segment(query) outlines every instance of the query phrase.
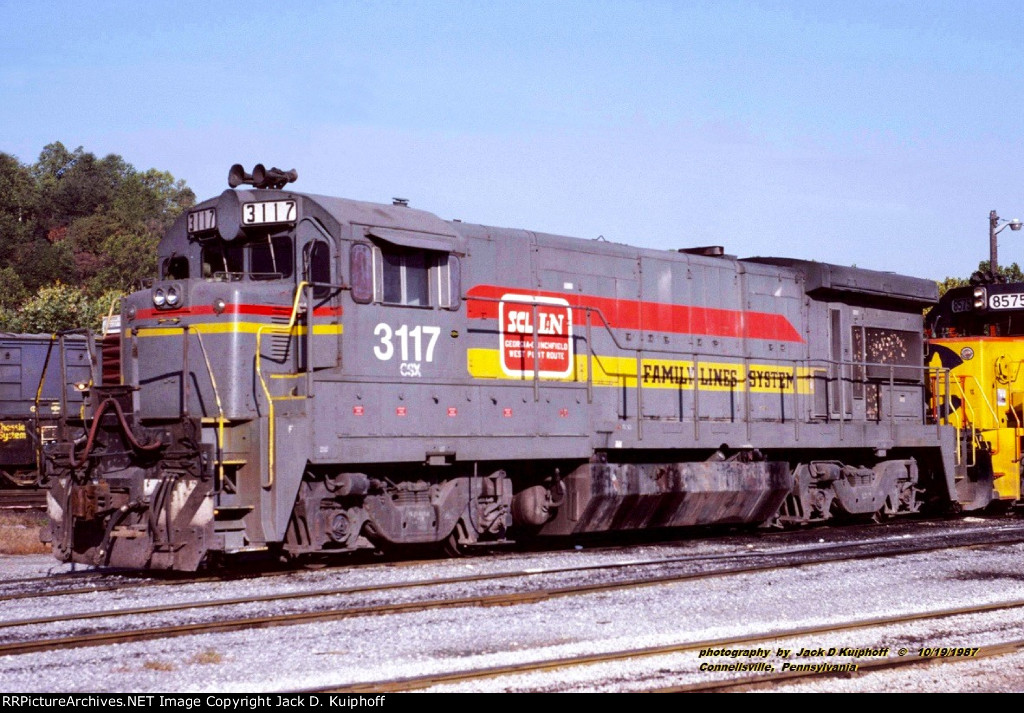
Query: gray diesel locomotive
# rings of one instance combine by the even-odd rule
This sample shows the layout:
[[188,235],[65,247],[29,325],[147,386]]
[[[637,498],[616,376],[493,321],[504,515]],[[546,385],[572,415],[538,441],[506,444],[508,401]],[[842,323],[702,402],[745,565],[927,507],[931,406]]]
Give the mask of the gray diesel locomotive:
[[922,308],[937,300],[934,282],[887,273],[782,258],[735,259],[715,247],[667,251],[443,220],[399,201],[381,205],[287,191],[296,174],[257,166],[251,176],[236,165],[229,175],[230,189],[181,216],[159,245],[159,278],[122,303],[121,384],[92,386],[82,418],[67,414],[45,456],[53,548],[58,559],[116,567],[192,570],[223,558],[255,551],[284,556],[431,543],[458,549],[528,537],[713,524],[807,523],[845,514],[863,516],[916,512],[926,500],[955,504],[959,458],[955,430],[925,405],[929,381],[946,377],[922,366]]

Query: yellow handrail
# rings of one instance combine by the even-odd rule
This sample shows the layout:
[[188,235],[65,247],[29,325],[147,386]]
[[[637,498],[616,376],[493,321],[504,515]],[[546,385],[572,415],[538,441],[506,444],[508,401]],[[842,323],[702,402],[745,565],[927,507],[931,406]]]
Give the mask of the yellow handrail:
[[267,482],[262,484],[263,488],[268,489],[272,487],[275,479],[275,427],[274,398],[271,394],[262,370],[261,354],[262,348],[262,336],[264,331],[279,334],[287,334],[290,340],[296,325],[299,307],[304,288],[309,286],[309,282],[303,281],[298,284],[293,302],[291,314],[287,325],[261,325],[256,332],[256,347],[255,364],[256,372],[268,404],[268,477]]
[[224,429],[226,421],[219,392],[214,375],[213,369],[202,339],[201,332],[196,331],[196,335],[201,349],[211,382],[218,411],[217,448],[218,479],[220,483],[223,483],[224,472],[223,467],[223,456],[222,451],[224,440]]
[[[974,379],[973,375],[963,375],[962,377],[950,379],[948,383],[952,383],[959,390],[961,398],[961,406],[966,410],[965,418],[959,418],[960,423],[956,427],[958,433],[963,430],[970,430],[971,436],[970,440],[971,446],[970,460],[965,464],[969,467],[973,467],[977,462],[977,424],[976,412],[970,399],[967,398],[964,383],[969,378]],[[995,420],[995,413],[982,391],[982,399]],[[960,464],[964,464],[962,458]]]

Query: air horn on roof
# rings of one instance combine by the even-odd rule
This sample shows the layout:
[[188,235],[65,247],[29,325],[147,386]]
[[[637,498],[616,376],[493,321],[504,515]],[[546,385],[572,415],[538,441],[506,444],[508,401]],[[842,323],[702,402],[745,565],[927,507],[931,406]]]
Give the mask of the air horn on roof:
[[229,169],[228,183],[231,188],[235,188],[240,185],[251,185],[258,189],[281,189],[288,183],[296,181],[298,176],[296,169],[284,171],[276,167],[266,169],[263,164],[257,164],[251,174],[246,172],[241,164],[235,164]]

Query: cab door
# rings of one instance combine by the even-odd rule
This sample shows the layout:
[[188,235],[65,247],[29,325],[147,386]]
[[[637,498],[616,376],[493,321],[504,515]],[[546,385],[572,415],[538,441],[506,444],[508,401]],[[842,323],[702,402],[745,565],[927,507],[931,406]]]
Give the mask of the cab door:
[[336,246],[332,237],[318,224],[309,220],[303,220],[297,228],[297,246],[300,269],[296,271],[296,280],[306,283],[300,303],[305,307],[299,317],[298,344],[298,370],[310,369],[315,370],[340,366],[340,342],[342,331],[340,299],[340,276],[337,272]]

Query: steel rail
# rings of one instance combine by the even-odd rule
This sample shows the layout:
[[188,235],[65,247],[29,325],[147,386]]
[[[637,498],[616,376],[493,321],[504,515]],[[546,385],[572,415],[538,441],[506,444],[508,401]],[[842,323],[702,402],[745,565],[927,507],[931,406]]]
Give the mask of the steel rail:
[[908,656],[857,662],[858,669],[854,672],[834,671],[794,671],[766,674],[762,676],[746,676],[730,680],[646,689],[645,692],[723,692],[731,690],[754,690],[770,688],[793,681],[812,677],[816,679],[841,677],[846,678],[858,677],[867,673],[905,668],[946,664],[961,663],[1014,653],[1024,648],[1024,638],[1010,641],[978,647],[978,652],[972,656],[932,656],[926,657]]
[[[782,629],[735,637],[727,637],[649,647],[496,666],[446,673],[440,673],[389,680],[304,689],[305,693],[354,693],[371,692],[382,693],[421,690],[440,685],[453,684],[511,675],[535,673],[574,667],[695,651],[706,648],[724,648],[753,645],[769,641],[934,619],[938,619],[1024,607],[1024,599],[873,618],[846,622]],[[780,677],[767,674],[762,677],[749,676],[735,682],[721,680],[684,686],[649,689],[653,691],[712,691],[760,683],[777,683]],[[1024,642],[1011,642],[993,647],[994,656],[1024,647]],[[909,664],[935,660],[930,658],[907,658]],[[952,660],[967,661],[975,659],[966,657],[948,657]],[[830,675],[850,676],[849,672],[838,672]],[[794,672],[793,679],[805,672]]]
[[[782,567],[806,567],[843,561],[901,556],[927,551],[1024,541],[1020,534],[1007,538],[976,540],[952,546],[948,534],[931,537],[938,542],[932,545],[915,544],[885,552],[847,552],[840,556],[796,562],[770,563],[708,571],[689,572],[634,579],[537,589],[500,594],[438,598],[386,604],[209,621],[192,624],[151,627],[127,631],[102,632],[77,636],[16,641],[0,644],[0,656],[182,636],[194,633],[226,632],[247,629],[338,620],[362,616],[393,614],[471,606],[505,606],[534,603],[570,596],[582,595],[778,569]],[[192,609],[211,608],[258,602],[281,601],[404,589],[434,587],[443,585],[609,569],[613,567],[634,568],[642,564],[657,565],[690,560],[690,558],[670,558],[643,563],[627,562],[545,570],[529,569],[497,573],[301,592],[295,592],[266,596],[245,597],[108,611],[17,620],[0,623],[0,629],[78,620],[148,614]],[[869,541],[826,546],[822,551],[834,550],[839,547],[862,548],[875,544]],[[759,557],[805,555],[805,549],[795,552],[755,553]],[[755,554],[743,552],[732,557],[749,557]]]

